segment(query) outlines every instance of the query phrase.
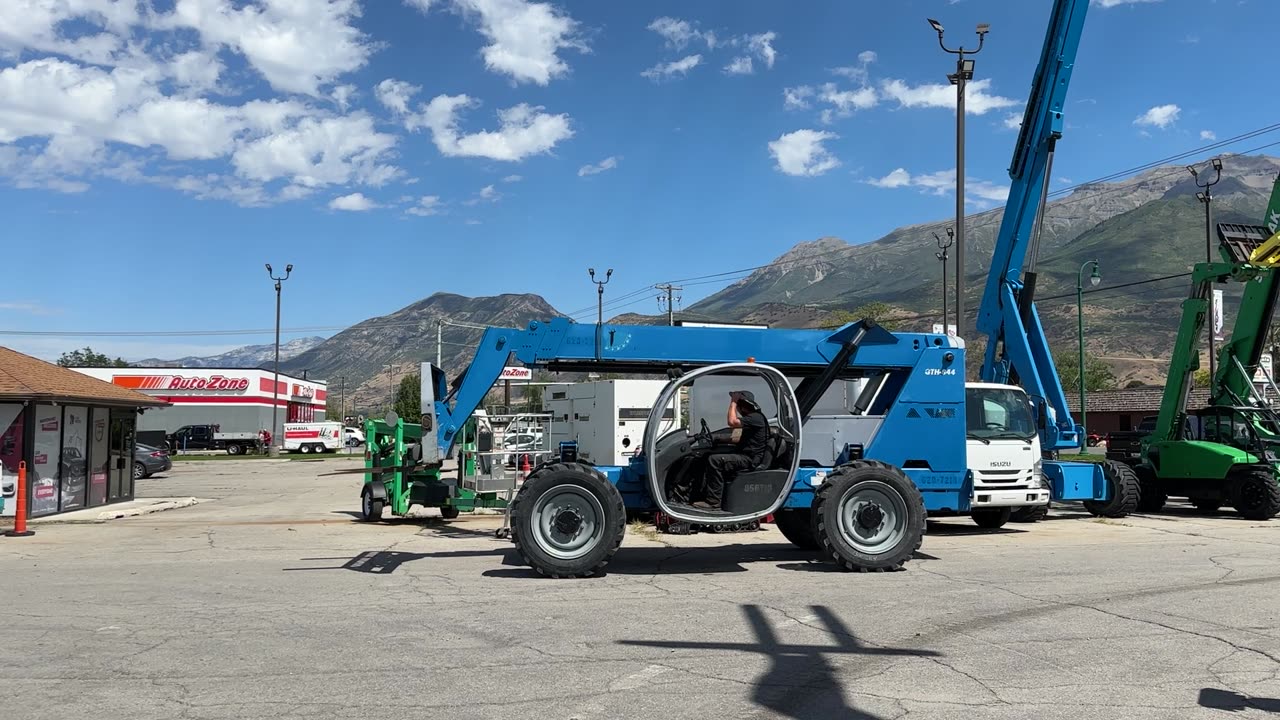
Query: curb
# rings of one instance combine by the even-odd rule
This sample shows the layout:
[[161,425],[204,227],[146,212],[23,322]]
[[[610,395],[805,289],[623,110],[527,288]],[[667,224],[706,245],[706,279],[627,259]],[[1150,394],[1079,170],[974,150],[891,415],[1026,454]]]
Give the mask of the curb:
[[159,502],[144,506],[120,509],[108,509],[98,514],[97,518],[61,518],[54,516],[47,519],[33,520],[28,524],[39,525],[64,524],[93,524],[102,523],[110,520],[141,516],[158,512],[189,507],[206,501],[193,497],[178,500]]

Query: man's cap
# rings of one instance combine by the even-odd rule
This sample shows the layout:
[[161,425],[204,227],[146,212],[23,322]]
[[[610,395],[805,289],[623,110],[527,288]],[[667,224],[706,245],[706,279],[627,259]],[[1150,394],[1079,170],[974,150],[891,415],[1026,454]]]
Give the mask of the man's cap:
[[758,409],[760,407],[756,401],[752,392],[744,390],[740,390],[730,393],[733,398],[737,400],[743,401],[752,406]]

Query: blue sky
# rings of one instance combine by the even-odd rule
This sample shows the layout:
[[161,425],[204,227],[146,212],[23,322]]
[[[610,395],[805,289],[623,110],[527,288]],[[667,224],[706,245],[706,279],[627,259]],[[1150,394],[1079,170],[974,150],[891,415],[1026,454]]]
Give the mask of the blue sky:
[[[992,24],[969,97],[968,196],[974,211],[1000,204],[1016,126],[1042,42],[1050,1],[902,0],[895,2],[529,2],[525,0],[153,0],[29,0],[0,7],[0,210],[5,218],[6,278],[0,290],[0,329],[60,333],[88,331],[217,331],[272,328],[273,289],[262,264],[295,265],[285,288],[285,328],[338,328],[398,309],[439,290],[467,295],[537,292],[562,311],[593,318],[595,294],[585,268],[614,268],[606,300],[660,282],[765,264],[797,243],[828,235],[865,243],[900,225],[947,218],[954,206],[954,96],[944,76],[954,67],[924,19],[934,16],[946,26],[948,45],[975,45],[974,24]],[[1089,11],[1054,171],[1058,188],[1271,124],[1277,115],[1266,64],[1227,57],[1240,38],[1280,23],[1280,6],[1259,0],[1096,0]],[[130,358],[204,353],[271,339],[261,334],[157,337],[5,337],[5,344],[46,357],[85,344]],[[651,294],[611,311],[657,312]],[[704,283],[685,290],[686,304],[721,287]]]

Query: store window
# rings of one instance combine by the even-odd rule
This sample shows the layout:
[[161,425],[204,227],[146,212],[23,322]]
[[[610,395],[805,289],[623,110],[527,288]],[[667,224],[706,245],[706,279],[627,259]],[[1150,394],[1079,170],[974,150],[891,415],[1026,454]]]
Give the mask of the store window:
[[88,417],[88,408],[81,406],[70,406],[65,408],[61,474],[62,480],[62,501],[61,510],[65,511],[85,507],[87,484]]
[[3,510],[0,515],[13,517],[16,513],[16,496],[19,465],[24,457],[24,406],[16,403],[0,404],[0,493],[3,497]]
[[91,507],[105,504],[107,499],[109,456],[108,448],[109,434],[109,410],[105,408],[92,408],[88,440],[89,444],[88,463],[89,470],[88,505]]
[[36,405],[33,456],[33,471],[28,473],[31,489],[30,514],[34,517],[58,512],[61,465],[61,441],[63,408],[50,405]]

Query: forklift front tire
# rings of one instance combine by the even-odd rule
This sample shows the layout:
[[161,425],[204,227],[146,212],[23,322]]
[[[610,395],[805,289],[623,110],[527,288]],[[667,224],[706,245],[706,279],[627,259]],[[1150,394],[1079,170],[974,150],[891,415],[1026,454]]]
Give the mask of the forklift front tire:
[[926,527],[926,512],[922,496],[914,484],[900,469],[882,462],[861,460],[840,467],[832,472],[817,494],[814,509],[817,519],[817,533],[824,555],[838,564],[842,569],[863,572],[898,571],[921,546]]
[[443,519],[450,520],[458,518],[460,514],[458,507],[448,506],[443,506],[439,508]]
[[376,522],[382,519],[384,504],[384,498],[375,497],[370,485],[366,485],[361,494],[361,515],[363,520],[367,522]]

